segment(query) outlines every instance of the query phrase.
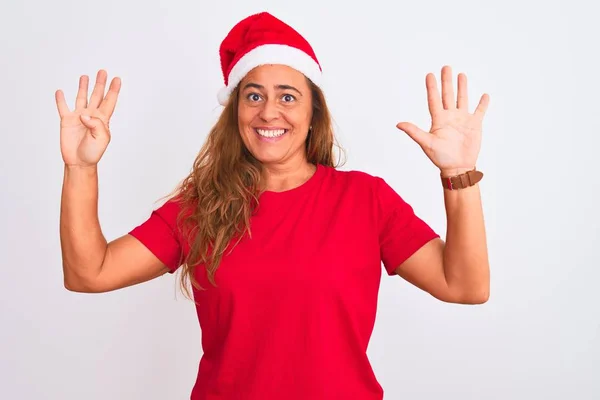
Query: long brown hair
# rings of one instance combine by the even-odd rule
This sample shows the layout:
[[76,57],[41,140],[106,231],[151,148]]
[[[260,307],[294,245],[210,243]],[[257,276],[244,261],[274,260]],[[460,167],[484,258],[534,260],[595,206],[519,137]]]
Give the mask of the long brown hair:
[[[239,91],[237,87],[231,95],[218,120],[211,130],[194,163],[190,173],[177,188],[174,196],[180,202],[181,208],[178,218],[178,224],[182,230],[182,236],[189,241],[190,250],[186,257],[182,259],[182,274],[181,285],[186,294],[190,294],[186,283],[191,283],[194,288],[202,289],[195,277],[196,268],[203,263],[209,282],[216,287],[215,273],[226,250],[233,240],[240,240],[245,232],[250,235],[250,220],[258,203],[262,185],[262,164],[247,150],[240,136],[238,125],[238,105]],[[310,131],[306,141],[307,158],[310,163],[336,167],[340,164],[334,160],[334,146],[343,151],[337,143],[334,135],[331,117],[322,90],[307,78],[312,95],[313,112]]]

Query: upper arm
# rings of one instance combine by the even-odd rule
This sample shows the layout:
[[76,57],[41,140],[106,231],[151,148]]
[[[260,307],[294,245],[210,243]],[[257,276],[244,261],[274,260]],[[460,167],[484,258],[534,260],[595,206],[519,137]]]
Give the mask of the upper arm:
[[100,272],[86,291],[91,292],[106,292],[122,288],[151,280],[164,274],[169,271],[168,267],[143,244],[137,239],[131,235],[127,234],[109,243],[105,255]]
[[144,222],[133,229],[127,234],[109,243],[107,247],[100,271],[97,276],[74,288],[68,288],[75,291],[94,292],[104,292],[118,289],[151,280],[168,272],[173,272],[179,267],[183,260],[183,255],[180,235],[176,225],[179,207],[177,203],[171,201],[156,209],[151,214]]
[[393,271],[408,282],[428,293],[440,300],[447,302],[455,302],[455,298],[449,288],[445,276],[444,270],[443,253],[445,244],[443,240],[439,238],[435,238],[422,246],[398,266]]
[[379,241],[382,261],[389,275],[398,275],[408,282],[441,300],[451,302],[453,297],[448,288],[445,277],[443,265],[443,252],[445,244],[438,234],[423,220],[417,215],[412,207],[383,180],[378,180],[378,195]]

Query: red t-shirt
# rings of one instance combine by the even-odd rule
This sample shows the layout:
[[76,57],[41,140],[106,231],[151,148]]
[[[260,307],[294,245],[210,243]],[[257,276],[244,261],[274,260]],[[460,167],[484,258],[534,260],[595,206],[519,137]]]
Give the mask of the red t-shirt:
[[[316,173],[303,185],[285,192],[267,192],[261,196],[259,209],[251,221],[252,238],[245,237],[222,261],[216,273],[217,288],[209,283],[202,268],[198,268],[197,278],[206,291],[193,291],[202,333],[203,352],[196,381],[191,396],[191,400],[266,400],[270,399],[303,400],[336,399],[381,400],[384,391],[375,377],[366,353],[375,320],[379,288],[383,267],[391,276],[396,267],[427,242],[438,236],[384,180],[359,171],[341,171],[318,164]],[[148,220],[130,232],[144,244],[174,272],[178,268],[181,252],[189,250],[174,227],[178,208],[173,202],[168,202],[152,213]]]

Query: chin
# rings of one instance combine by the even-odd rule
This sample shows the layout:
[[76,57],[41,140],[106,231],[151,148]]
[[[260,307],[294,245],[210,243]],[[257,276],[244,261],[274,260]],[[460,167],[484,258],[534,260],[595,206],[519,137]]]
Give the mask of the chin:
[[263,164],[275,164],[280,163],[285,161],[286,157],[290,152],[284,151],[274,151],[274,149],[270,151],[258,150],[251,150],[250,152],[257,160]]

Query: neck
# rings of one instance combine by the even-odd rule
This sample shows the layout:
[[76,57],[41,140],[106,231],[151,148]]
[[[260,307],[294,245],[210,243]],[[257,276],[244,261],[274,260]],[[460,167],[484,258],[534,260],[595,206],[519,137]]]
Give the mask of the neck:
[[316,166],[310,163],[306,160],[300,160],[302,161],[288,162],[284,164],[272,164],[264,165],[265,190],[276,192],[280,192],[293,189],[303,184],[312,177],[316,170]]

